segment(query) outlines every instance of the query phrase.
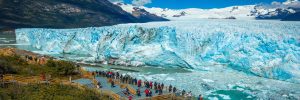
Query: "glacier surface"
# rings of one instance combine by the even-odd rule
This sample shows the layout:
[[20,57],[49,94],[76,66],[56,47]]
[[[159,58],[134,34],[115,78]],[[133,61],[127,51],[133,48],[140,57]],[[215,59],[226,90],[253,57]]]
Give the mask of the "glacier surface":
[[212,20],[184,21],[156,22],[146,23],[125,24],[103,27],[96,27],[72,29],[54,29],[32,28],[17,29],[16,34],[17,42],[22,43],[29,44],[33,47],[41,50],[45,52],[61,54],[62,53],[70,54],[87,55],[92,57],[81,59],[87,61],[93,61],[107,64],[107,63],[120,65],[133,66],[141,66],[146,65],[164,67],[178,67],[196,70],[216,70],[213,65],[223,65],[235,70],[241,71],[249,74],[268,78],[300,83],[300,22],[267,21],[245,20]]

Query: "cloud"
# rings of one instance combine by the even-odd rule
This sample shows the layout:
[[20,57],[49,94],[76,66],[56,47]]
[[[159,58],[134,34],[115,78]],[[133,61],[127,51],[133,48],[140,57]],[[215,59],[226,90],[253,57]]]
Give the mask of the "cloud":
[[283,4],[280,2],[274,1],[270,4],[273,6],[281,6]]
[[278,8],[291,8],[289,7],[296,8],[300,8],[300,1],[296,0],[288,0],[284,2],[273,1],[271,4],[262,4],[259,6],[267,9]]
[[122,0],[109,0],[107,1],[114,2],[125,2]]
[[300,8],[300,1],[296,0],[288,0],[285,2],[279,2],[275,1],[271,3],[271,6],[277,8],[287,8],[291,7],[296,8]]
[[300,1],[296,0],[295,1],[287,3],[282,3],[288,7],[300,8]]
[[152,1],[150,0],[133,0],[132,3],[133,5],[138,6],[142,6],[146,4],[152,3]]

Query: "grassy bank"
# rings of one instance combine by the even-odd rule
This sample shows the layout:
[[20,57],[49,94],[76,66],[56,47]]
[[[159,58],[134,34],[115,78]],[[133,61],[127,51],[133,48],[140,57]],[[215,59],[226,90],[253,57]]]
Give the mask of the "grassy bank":
[[76,87],[68,85],[52,84],[47,85],[45,84],[34,84],[21,86],[13,85],[12,84],[7,87],[3,88],[0,88],[0,100],[103,100],[107,98],[107,97],[104,96],[100,97],[100,94],[92,90],[86,88],[80,89]]
[[[37,55],[29,53],[26,54],[27,51],[22,51],[14,49],[9,48],[0,49],[0,74],[4,74],[4,76],[14,76],[13,80],[17,80],[16,82],[0,80],[0,100],[107,100],[109,96],[102,96],[95,90],[84,87],[86,86],[82,86],[71,84],[68,80],[69,76],[72,76],[72,79],[81,78],[79,71],[79,67],[72,62],[60,60],[54,60],[50,58],[45,58],[46,62],[42,64],[36,59],[42,58]],[[44,75],[45,77],[51,76],[49,80],[57,80],[55,81],[51,81],[50,84],[40,83],[43,81],[40,77]],[[35,78],[40,81],[41,82],[36,82],[37,81],[30,82],[31,78]],[[26,80],[25,83],[20,83],[21,81]],[[66,82],[68,83],[61,83]]]
[[59,60],[55,60],[49,59],[48,58],[47,63],[43,64],[33,63],[28,63],[28,60],[25,58],[16,54],[6,55],[1,55],[1,52],[0,55],[0,74],[14,74],[28,76],[33,76],[43,74],[47,74],[51,75],[55,77],[62,77],[72,75],[78,75],[78,69],[74,63],[67,61]]

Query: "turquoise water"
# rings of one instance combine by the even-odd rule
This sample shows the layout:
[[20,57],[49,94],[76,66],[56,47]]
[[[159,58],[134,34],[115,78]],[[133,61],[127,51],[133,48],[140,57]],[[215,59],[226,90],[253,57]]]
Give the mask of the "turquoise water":
[[1,33],[0,31],[0,48],[7,47],[17,47],[15,46],[16,42],[16,39],[15,34],[9,34]]
[[210,99],[215,98],[216,98],[220,100],[227,100],[225,99],[230,100],[228,99],[233,100],[255,100],[256,98],[252,96],[251,95],[246,93],[242,91],[234,90],[220,90],[213,92],[213,94],[207,96],[206,98],[212,98]]
[[[192,71],[190,71],[185,69],[177,68],[171,68],[155,67],[149,67],[151,66],[145,67],[127,67],[115,65],[111,65],[97,64],[96,66],[92,67],[88,65],[82,65],[84,68],[85,69],[88,71],[105,70],[119,71],[124,73],[131,72],[136,73],[149,74],[147,75],[156,74],[162,74],[179,73],[188,73]],[[97,66],[99,67],[96,67]]]

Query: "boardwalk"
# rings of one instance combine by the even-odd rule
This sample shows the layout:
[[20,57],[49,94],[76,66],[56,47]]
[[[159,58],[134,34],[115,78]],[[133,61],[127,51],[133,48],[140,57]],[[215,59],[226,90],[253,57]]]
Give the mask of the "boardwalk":
[[[91,78],[85,78],[74,80],[72,81],[86,86],[90,88],[96,88],[96,83],[99,82],[101,83],[102,88],[99,88],[98,91],[111,96],[111,98],[118,100],[127,100],[130,95],[133,99],[134,100],[188,100],[187,98],[185,99],[182,97],[178,95],[176,95],[173,93],[169,93],[167,90],[166,85],[165,88],[163,90],[163,94],[161,95],[158,94],[158,91],[156,94],[154,88],[149,90],[152,91],[152,97],[146,97],[144,90],[147,89],[145,86],[140,86],[141,96],[137,96],[136,90],[139,88],[137,85],[122,83],[121,83],[119,79],[114,79],[115,83],[115,87],[111,87],[111,83],[109,82],[109,78],[101,76],[102,75],[96,75],[95,77],[91,76]],[[126,94],[123,92],[127,90],[125,89],[128,88],[130,93],[131,94]],[[176,94],[180,94],[181,93],[176,93]],[[84,75],[87,76],[89,75]]]
[[[163,92],[165,94],[159,95],[157,92],[156,94],[154,89],[149,89],[152,91],[153,95],[152,97],[146,97],[144,91],[147,88],[144,86],[140,86],[141,96],[138,97],[136,94],[136,89],[138,89],[137,85],[121,83],[119,79],[115,79],[114,81],[116,82],[115,87],[111,87],[111,83],[109,82],[107,77],[97,76],[94,79],[93,77],[76,79],[77,80],[72,80],[72,84],[70,81],[57,79],[51,79],[47,81],[41,81],[40,76],[23,77],[18,75],[5,75],[4,80],[6,82],[16,82],[21,84],[44,83],[51,83],[49,84],[55,83],[59,83],[63,84],[76,86],[79,88],[83,88],[83,86],[85,86],[91,89],[96,90],[101,94],[104,95],[110,96],[112,99],[117,100],[127,100],[129,96],[131,96],[133,100],[188,100],[181,97],[172,93],[168,93],[165,89]],[[96,82],[100,82],[102,86],[102,88],[96,88]],[[130,92],[130,94],[125,94],[123,91],[127,88],[128,88]]]

